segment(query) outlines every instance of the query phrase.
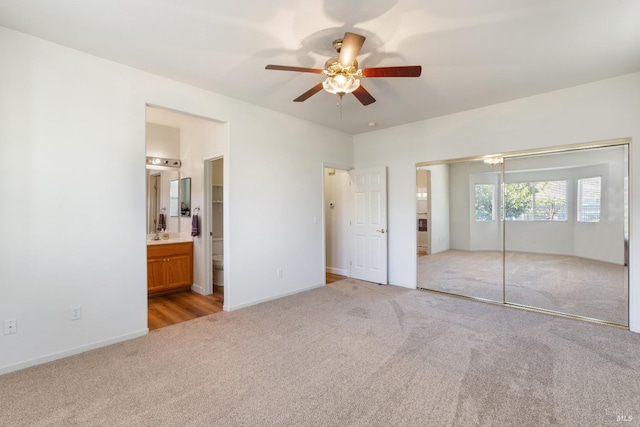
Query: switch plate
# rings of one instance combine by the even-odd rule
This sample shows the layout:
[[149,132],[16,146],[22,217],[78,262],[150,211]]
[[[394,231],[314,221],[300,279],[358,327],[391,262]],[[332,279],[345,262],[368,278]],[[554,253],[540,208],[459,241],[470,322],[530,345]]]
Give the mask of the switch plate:
[[283,276],[283,271],[280,267],[276,272],[277,278],[282,278]]
[[72,306],[71,308],[70,319],[73,320],[78,320],[82,318],[82,306],[80,305],[76,306]]
[[4,334],[7,335],[12,334],[16,334],[17,332],[17,323],[16,319],[5,319],[4,322]]

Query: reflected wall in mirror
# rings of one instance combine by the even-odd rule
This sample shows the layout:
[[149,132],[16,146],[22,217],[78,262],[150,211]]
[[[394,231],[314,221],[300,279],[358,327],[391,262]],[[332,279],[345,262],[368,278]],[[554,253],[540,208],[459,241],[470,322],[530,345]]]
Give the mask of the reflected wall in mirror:
[[185,217],[191,217],[191,178],[182,178],[180,181],[179,196],[180,216]]
[[[628,145],[619,142],[610,146],[560,151],[544,154],[513,155],[491,160],[484,158],[418,166],[417,185],[419,190],[421,171],[428,171],[430,186],[427,190],[429,203],[428,243],[421,242],[418,228],[418,258],[417,287],[494,301],[505,304],[529,307],[621,325],[628,325],[628,213]],[[417,208],[421,210],[420,198],[422,191],[417,191]]]

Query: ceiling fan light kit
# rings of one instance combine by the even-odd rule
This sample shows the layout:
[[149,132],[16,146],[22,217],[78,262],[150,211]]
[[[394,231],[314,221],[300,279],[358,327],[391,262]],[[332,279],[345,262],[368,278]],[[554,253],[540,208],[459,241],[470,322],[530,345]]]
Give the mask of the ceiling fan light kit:
[[326,91],[330,93],[335,94],[341,97],[348,93],[351,93],[357,89],[360,85],[360,80],[352,76],[339,74],[334,77],[329,77],[322,83],[323,87]]
[[360,79],[364,77],[376,78],[387,77],[419,77],[421,73],[421,66],[380,67],[364,69],[359,69],[356,59],[365,40],[364,36],[347,32],[342,39],[337,39],[332,43],[339,55],[326,61],[324,69],[309,68],[292,66],[268,65],[264,68],[271,70],[291,71],[323,74],[327,76],[326,79],[295,99],[294,102],[302,102],[323,89],[329,93],[337,95],[341,98],[345,95],[351,93],[365,106],[377,101],[361,84]]

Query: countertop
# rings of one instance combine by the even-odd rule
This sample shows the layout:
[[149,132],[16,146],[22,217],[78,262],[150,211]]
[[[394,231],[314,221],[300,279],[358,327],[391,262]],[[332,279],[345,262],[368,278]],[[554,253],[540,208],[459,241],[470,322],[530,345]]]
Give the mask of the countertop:
[[171,244],[176,243],[193,242],[193,238],[190,236],[188,237],[170,237],[169,239],[165,240],[161,239],[159,240],[147,239],[147,245],[156,245]]

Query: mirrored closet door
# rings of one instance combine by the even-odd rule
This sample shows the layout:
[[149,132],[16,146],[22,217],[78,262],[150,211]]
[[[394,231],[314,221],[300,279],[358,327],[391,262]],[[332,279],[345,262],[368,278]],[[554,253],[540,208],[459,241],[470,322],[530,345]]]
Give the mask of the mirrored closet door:
[[[504,155],[417,165],[417,182],[424,183],[423,175],[428,175],[428,188],[417,187],[418,210],[428,210],[428,221],[418,212],[418,288],[448,293],[515,306],[537,309],[624,326],[628,325],[628,192],[628,144],[617,141],[590,147],[575,147],[551,152]],[[419,230],[429,229],[428,242]]]

